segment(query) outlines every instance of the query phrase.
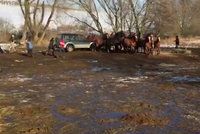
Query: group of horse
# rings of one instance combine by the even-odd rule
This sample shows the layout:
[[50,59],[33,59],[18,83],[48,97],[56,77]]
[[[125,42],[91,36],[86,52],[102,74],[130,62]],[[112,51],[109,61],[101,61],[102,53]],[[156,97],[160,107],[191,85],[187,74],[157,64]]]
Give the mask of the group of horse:
[[103,49],[107,51],[105,52],[125,52],[134,53],[138,52],[143,53],[147,55],[153,55],[154,53],[155,52],[158,56],[160,53],[160,37],[156,35],[150,34],[148,34],[142,38],[136,36],[136,34],[131,32],[127,33],[120,31],[120,32],[108,34],[106,33],[101,35],[91,34],[88,35],[87,38],[89,41],[93,42],[93,49],[91,50],[99,50]]

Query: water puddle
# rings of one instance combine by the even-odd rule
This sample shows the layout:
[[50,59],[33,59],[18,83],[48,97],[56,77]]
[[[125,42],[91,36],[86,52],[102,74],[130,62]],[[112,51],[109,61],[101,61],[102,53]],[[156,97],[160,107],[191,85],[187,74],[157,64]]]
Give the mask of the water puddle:
[[179,68],[179,70],[198,70],[200,68],[196,67],[183,67]]
[[172,77],[169,81],[179,83],[199,83],[200,81],[200,77],[196,77],[186,76],[174,76],[176,77]]
[[53,116],[53,117],[62,122],[68,122],[72,123],[78,120],[80,120],[80,117],[76,116],[71,116],[73,115],[68,116],[61,114],[58,110],[58,108],[59,106],[64,104],[64,101],[58,100],[55,104],[51,106],[51,112]]
[[96,115],[96,118],[101,119],[111,119],[109,118],[115,119],[119,119],[124,116],[126,115],[126,113],[118,112],[109,112],[111,113],[100,114]]
[[172,64],[162,63],[160,64],[159,65],[159,66],[164,67],[176,67],[178,65]]
[[8,123],[13,123],[15,118],[11,116],[5,116],[4,119],[5,122]]
[[112,69],[108,67],[94,67],[90,70],[93,72],[99,72],[110,71]]
[[111,129],[118,128],[124,125],[120,120],[122,117],[126,115],[126,113],[118,112],[109,112],[111,113],[99,114],[98,114],[95,116],[98,121],[98,124],[102,125],[100,126],[105,128],[107,129],[109,128]]
[[70,76],[68,75],[76,76],[80,76],[78,75],[87,73],[87,70],[70,70],[72,71],[67,71],[67,74],[65,75]]
[[[100,128],[109,129],[118,128],[124,124],[120,121],[120,117],[121,118],[127,114],[125,113],[117,112],[113,112],[102,114],[98,114],[94,115],[93,114],[91,118],[87,116],[83,116],[84,114],[84,113],[80,114],[81,115],[76,115],[70,114],[68,115],[60,113],[59,108],[61,106],[67,104],[62,100],[58,100],[50,107],[52,116],[61,123],[55,125],[54,130],[58,131],[57,132],[63,127],[62,123],[75,123],[78,121],[84,121],[79,123],[79,126],[83,128],[83,127],[86,128],[90,129],[91,128],[87,126],[93,125],[91,126],[96,126],[96,128]],[[74,113],[72,108],[72,110],[69,110]],[[88,113],[85,113],[86,114],[84,115],[88,115]],[[86,124],[84,123],[87,122]]]
[[160,75],[158,76],[163,75],[167,75],[171,74],[171,72],[167,72],[166,70],[166,72],[162,71],[149,71],[144,73],[147,75],[156,76]]
[[170,103],[166,103],[164,110],[162,114],[165,116],[167,116],[170,120],[169,124],[163,128],[163,131],[167,131],[166,132],[171,129],[171,130],[175,130],[181,132],[183,131],[181,129],[176,126],[179,125],[182,120],[182,117],[181,116],[183,111],[179,108],[177,107],[176,103],[172,102],[168,102]]

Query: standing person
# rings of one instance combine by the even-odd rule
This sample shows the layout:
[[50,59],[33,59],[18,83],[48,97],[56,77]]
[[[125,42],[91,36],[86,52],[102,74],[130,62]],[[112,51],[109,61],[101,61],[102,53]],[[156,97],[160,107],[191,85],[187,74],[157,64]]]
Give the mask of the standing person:
[[49,43],[48,50],[48,52],[47,53],[55,57],[55,39],[53,38],[52,37]]
[[26,42],[27,54],[28,56],[32,57],[33,55],[32,56],[33,45],[30,38],[29,39],[28,38]]
[[65,43],[64,39],[61,39],[59,43],[60,50],[63,51],[64,51],[65,47]]
[[180,37],[176,36],[175,43],[175,48],[177,49],[180,44],[178,43],[180,43],[179,38]]

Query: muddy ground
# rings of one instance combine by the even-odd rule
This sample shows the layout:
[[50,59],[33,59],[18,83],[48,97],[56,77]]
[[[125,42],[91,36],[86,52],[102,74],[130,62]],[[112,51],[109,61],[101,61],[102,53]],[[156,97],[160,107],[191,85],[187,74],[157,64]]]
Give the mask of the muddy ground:
[[115,53],[109,54],[101,52],[79,51],[68,53],[57,53],[58,58],[54,58],[50,56],[45,56],[40,53],[35,53],[33,58],[27,57],[20,53],[10,54],[0,54],[0,133],[7,134],[200,134],[200,49],[194,49],[191,54],[184,54],[174,53],[170,50],[164,49],[160,56],[146,56],[142,54],[134,54]]

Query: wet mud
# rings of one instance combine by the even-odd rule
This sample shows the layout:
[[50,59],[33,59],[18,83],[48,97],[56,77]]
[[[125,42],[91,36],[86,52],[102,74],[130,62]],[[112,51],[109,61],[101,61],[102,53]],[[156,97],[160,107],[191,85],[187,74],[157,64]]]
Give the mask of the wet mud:
[[45,56],[40,53],[35,53],[33,58],[27,57],[20,54],[4,54],[0,55],[0,133],[11,134],[78,134],[130,134],[150,134],[154,133],[159,134],[186,134],[191,133],[196,134],[200,133],[200,49],[195,49],[189,54],[173,53],[169,50],[163,50],[160,56],[146,56],[142,54],[135,54],[113,53],[109,54],[100,52],[78,51],[70,53],[58,53],[56,58],[49,56]]

